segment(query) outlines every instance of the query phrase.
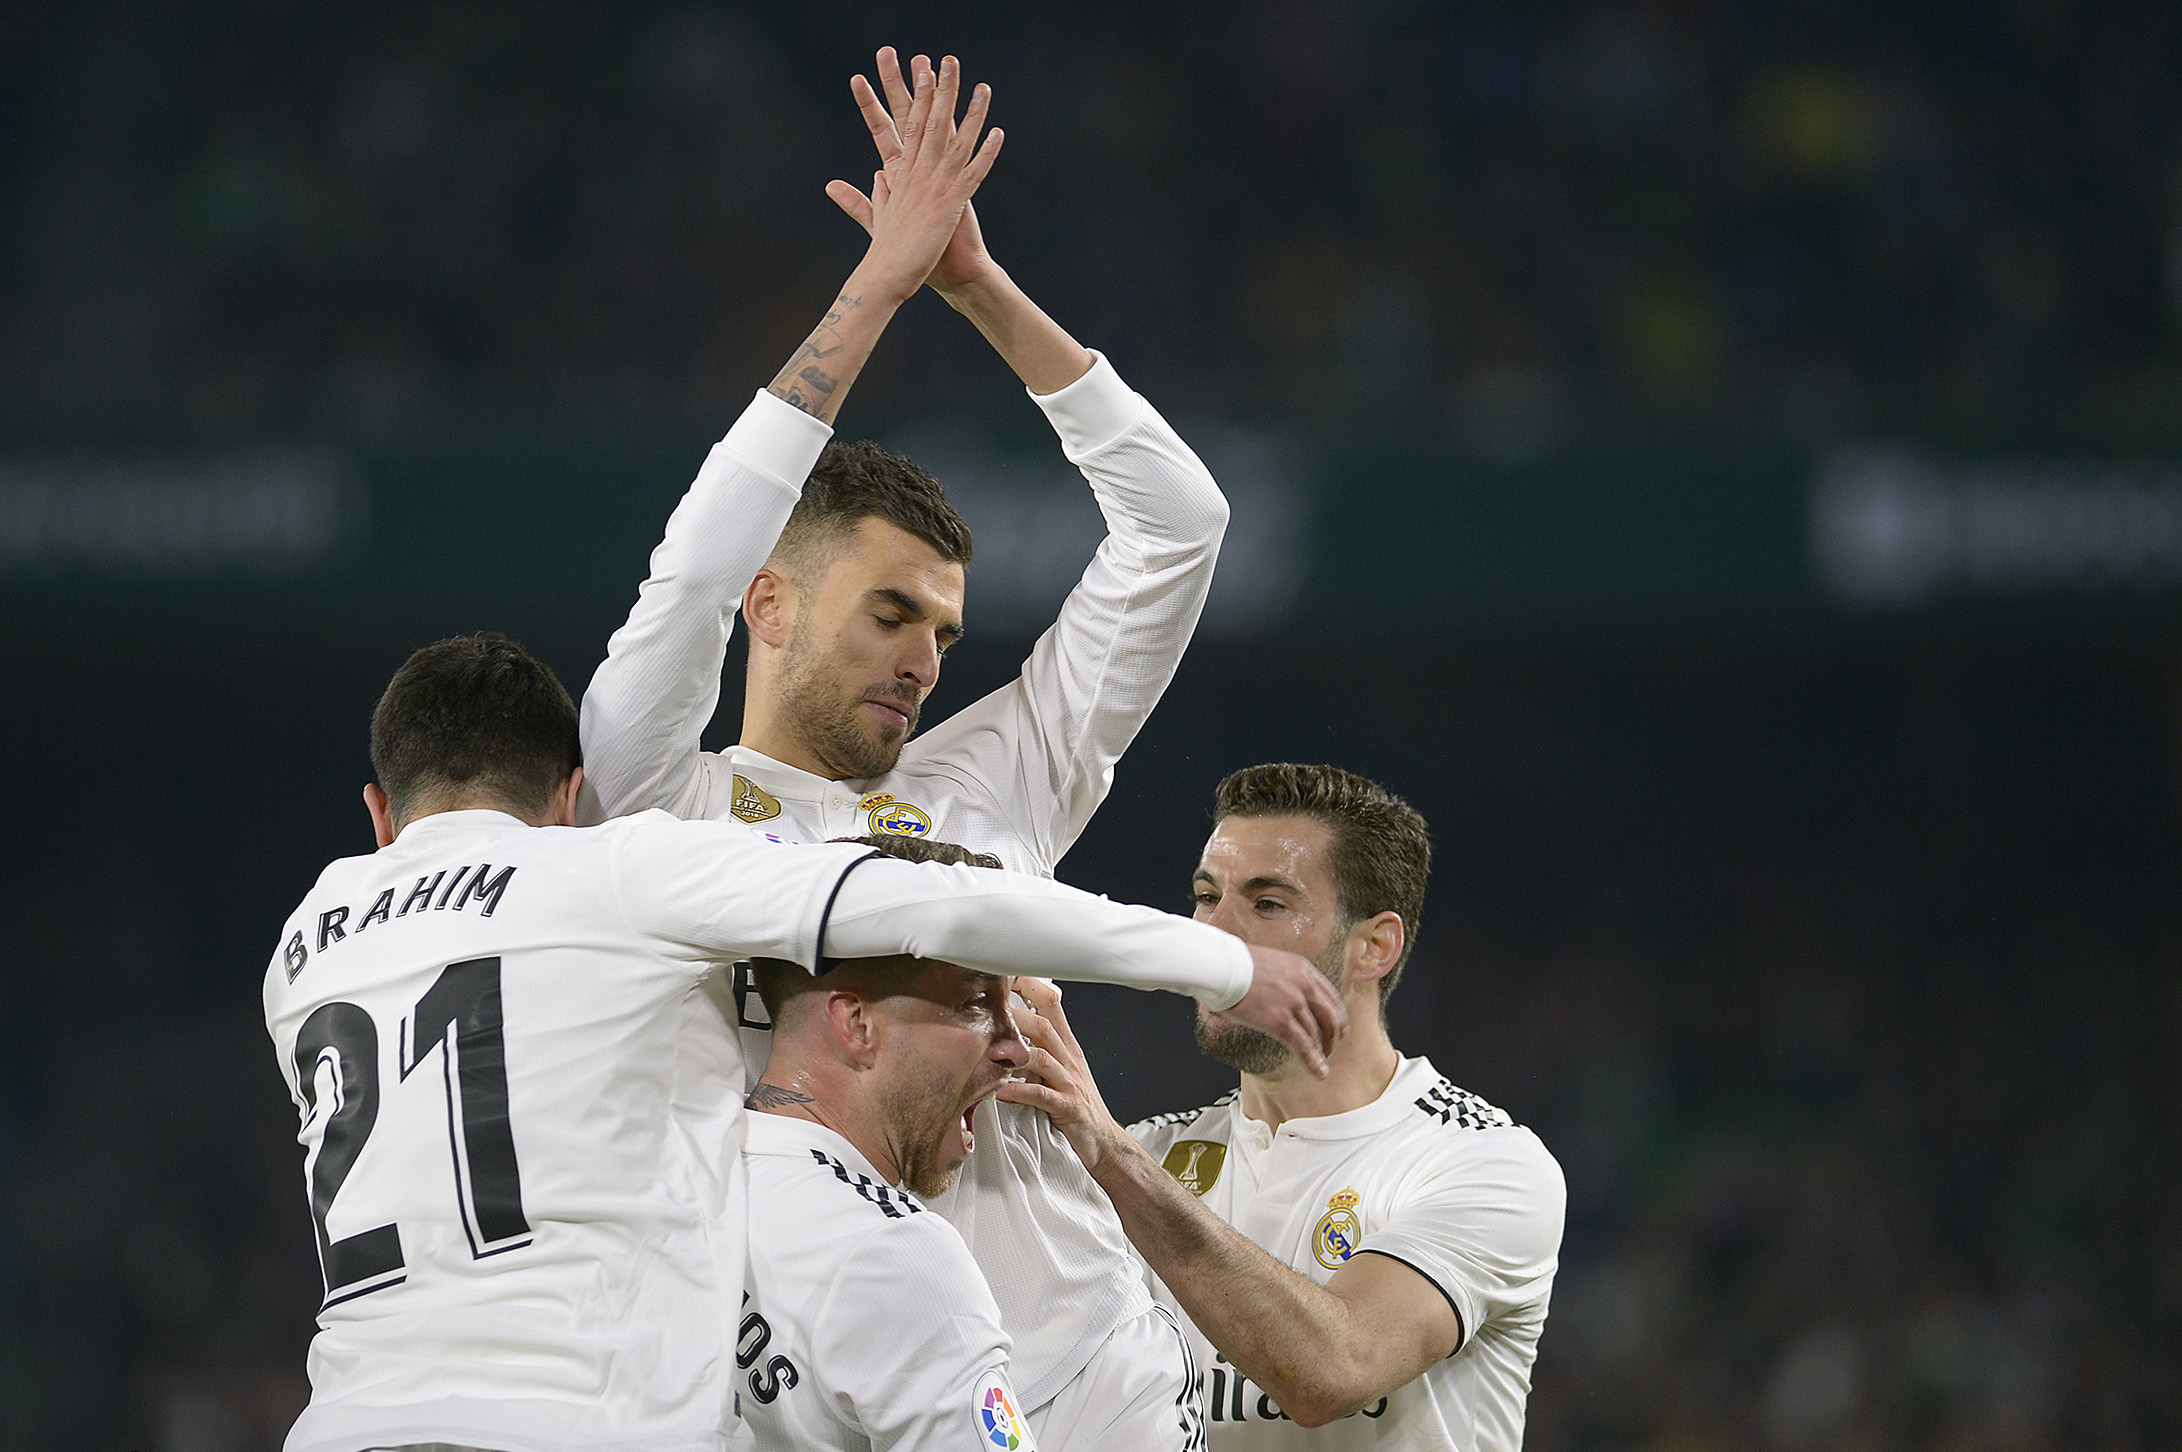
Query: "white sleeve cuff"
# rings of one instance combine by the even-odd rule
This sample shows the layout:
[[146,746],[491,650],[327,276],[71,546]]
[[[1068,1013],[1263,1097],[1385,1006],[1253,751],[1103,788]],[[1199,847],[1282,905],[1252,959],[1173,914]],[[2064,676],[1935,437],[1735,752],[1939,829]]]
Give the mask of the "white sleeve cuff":
[[1109,361],[1094,350],[1094,364],[1084,376],[1049,395],[1029,394],[1033,401],[1043,410],[1059,436],[1065,455],[1074,462],[1112,444],[1140,423],[1150,405],[1121,379]]
[[1254,983],[1255,965],[1247,944],[1240,939],[1223,932],[1222,936],[1227,938],[1232,946],[1229,956],[1230,977],[1226,988],[1217,998],[1200,993],[1194,996],[1216,1012],[1224,1012],[1239,1003],[1250,991]]
[[831,426],[762,389],[724,437],[721,446],[738,461],[798,493],[833,432]]

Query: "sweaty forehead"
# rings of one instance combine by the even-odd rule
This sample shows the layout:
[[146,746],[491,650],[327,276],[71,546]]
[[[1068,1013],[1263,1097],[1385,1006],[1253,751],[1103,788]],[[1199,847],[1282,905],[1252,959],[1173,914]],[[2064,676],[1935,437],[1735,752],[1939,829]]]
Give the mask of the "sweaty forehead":
[[1332,836],[1329,826],[1313,818],[1297,815],[1257,817],[1229,817],[1220,821],[1207,841],[1197,873],[1222,885],[1237,886],[1250,881],[1287,881],[1313,893],[1331,893],[1332,881],[1328,856]]

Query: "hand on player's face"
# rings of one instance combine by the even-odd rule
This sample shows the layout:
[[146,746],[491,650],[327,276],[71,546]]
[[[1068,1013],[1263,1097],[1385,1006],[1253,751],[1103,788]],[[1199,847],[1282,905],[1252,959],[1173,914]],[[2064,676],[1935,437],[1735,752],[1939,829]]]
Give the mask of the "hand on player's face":
[[[1331,990],[1316,993],[1319,1000],[1331,999],[1338,1032],[1346,1032],[1346,1016],[1339,1001],[1348,985],[1344,923],[1328,863],[1332,830],[1311,817],[1223,818],[1208,841],[1192,883],[1193,917],[1239,937],[1256,948],[1280,949],[1307,958]],[[1264,1075],[1280,1072],[1295,1056],[1293,1047],[1262,1028],[1200,1006],[1196,1031],[1199,1048],[1210,1057],[1246,1073]],[[1332,1049],[1322,1032],[1329,1005],[1321,1001],[1300,1017],[1306,1029],[1321,1029],[1315,1044],[1320,1056]],[[1277,1019],[1286,1034],[1295,1032],[1287,1014]],[[1304,1062],[1321,1066],[1323,1058],[1313,1055]]]
[[936,684],[943,654],[960,636],[965,573],[923,541],[883,521],[867,518],[836,550],[816,585],[798,594],[795,623],[778,681],[784,712],[812,752],[843,780],[865,780],[892,770],[916,724],[922,702]]
[[1057,985],[1028,977],[1015,979],[1016,989],[1033,1011],[1020,1017],[1022,1036],[1030,1048],[1029,1079],[1013,1080],[1001,1086],[996,1097],[1003,1101],[1028,1105],[1043,1111],[1068,1140],[1088,1169],[1096,1170],[1110,1149],[1128,1136],[1105,1106],[1085,1055],[1066,1018]]
[[918,1193],[930,1196],[946,1189],[975,1144],[971,1124],[976,1107],[1009,1076],[1029,1063],[1030,1051],[1021,1036],[1010,1004],[1010,979],[934,962],[924,965],[914,990],[888,999],[889,1037],[884,1064],[891,1123],[902,1180]]

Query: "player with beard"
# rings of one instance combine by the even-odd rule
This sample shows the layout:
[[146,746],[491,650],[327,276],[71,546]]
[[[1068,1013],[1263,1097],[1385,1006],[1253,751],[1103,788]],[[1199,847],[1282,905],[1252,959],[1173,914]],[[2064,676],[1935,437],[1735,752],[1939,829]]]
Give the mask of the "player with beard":
[[[970,1446],[1034,1449],[1009,1374],[1010,1340],[986,1282],[956,1230],[921,1202],[949,1190],[974,1146],[974,1112],[1029,1056],[1011,1013],[1008,979],[945,963],[905,957],[848,961],[817,977],[790,963],[763,959],[754,976],[773,1025],[773,1051],[762,1080],[751,1092],[743,1149],[752,1206],[739,1351],[741,1404],[761,1452],[818,1449],[890,1452]],[[865,844],[911,859],[997,867],[998,860],[945,843],[873,836]]]
[[[974,323],[1012,367],[1091,486],[1110,531],[1016,681],[913,737],[945,652],[961,635],[971,531],[930,474],[870,443],[827,445],[830,422],[852,379],[822,330],[733,428],[674,513],[628,621],[614,636],[583,702],[584,749],[599,812],[616,816],[656,807],[693,819],[733,817],[798,843],[869,834],[953,841],[1048,877],[1109,791],[1115,766],[1172,678],[1204,604],[1229,511],[1208,470],[1150,403],[1036,306],[991,258],[967,201],[938,262],[916,277],[877,273],[843,290],[850,322],[893,310],[925,282]],[[1182,1391],[1187,1371],[1151,1301],[1110,1204],[1042,1115],[980,1107],[978,1148],[957,1188],[934,1199],[983,1267],[1015,1345],[1014,1365],[1028,1421],[1048,1444],[1126,1452],[1181,1445],[1171,1416],[1136,1425],[1116,1419],[1148,1358]],[[890,49],[878,55],[886,102],[859,76],[851,86],[887,170],[869,197],[838,181],[827,190],[861,224],[880,222],[902,155],[943,135],[953,105],[924,99],[959,73],[915,57],[906,82]],[[1204,982],[1200,1001],[1292,1043],[1316,1066],[1343,1022],[1337,996],[1303,962],[1263,959],[1251,984]],[[738,605],[750,637],[740,741],[721,753],[702,750]],[[767,1062],[767,1017],[745,989],[731,1003],[753,1069]]]
[[1558,1165],[1533,1133],[1392,1044],[1384,1010],[1414,941],[1429,868],[1430,845],[1422,816],[1373,782],[1334,767],[1279,764],[1246,768],[1218,785],[1213,830],[1192,882],[1197,917],[1255,944],[1309,956],[1343,996],[1354,1028],[1335,1049],[1327,1077],[1304,1071],[1278,1043],[1220,1014],[1200,1011],[1199,1045],[1242,1073],[1239,1089],[1204,1109],[1165,1114],[1123,1130],[1107,1112],[1051,988],[1026,979],[1021,990],[1037,1014],[1019,1016],[1037,1081],[1004,1085],[1001,1097],[1047,1110],[1108,1194],[1155,1277],[1159,1300],[1186,1313],[1207,1371],[1206,1401],[1213,1449],[1448,1449],[1513,1452],[1521,1445],[1529,1378],[1556,1268],[1566,1195]]

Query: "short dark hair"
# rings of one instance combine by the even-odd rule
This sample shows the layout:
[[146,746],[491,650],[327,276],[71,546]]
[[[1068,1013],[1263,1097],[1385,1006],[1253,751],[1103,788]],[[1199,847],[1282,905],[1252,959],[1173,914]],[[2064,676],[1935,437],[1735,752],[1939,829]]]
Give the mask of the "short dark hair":
[[1381,1006],[1392,993],[1417,938],[1432,854],[1426,820],[1404,800],[1367,778],[1334,766],[1275,763],[1244,768],[1227,776],[1215,789],[1214,820],[1294,815],[1322,822],[1330,829],[1329,865],[1340,910],[1350,924],[1386,911],[1396,912],[1406,929],[1403,955],[1379,982]]
[[[867,846],[894,858],[919,863],[937,862],[946,865],[966,865],[999,870],[1003,864],[994,854],[973,852],[955,843],[940,840],[877,834],[832,839],[840,843]],[[798,965],[777,959],[753,959],[752,977],[769,1019],[777,1017],[791,975],[807,976]]]
[[577,706],[552,670],[503,633],[483,632],[439,641],[416,650],[395,673],[372,712],[369,755],[378,782],[396,819],[407,820],[424,810],[457,798],[487,797],[525,815],[541,812],[582,761]]
[[945,561],[967,567],[973,554],[971,528],[947,498],[941,485],[926,470],[870,440],[828,444],[811,472],[772,554],[793,569],[808,566],[836,541],[852,532],[864,518],[877,518],[925,542]]

